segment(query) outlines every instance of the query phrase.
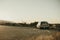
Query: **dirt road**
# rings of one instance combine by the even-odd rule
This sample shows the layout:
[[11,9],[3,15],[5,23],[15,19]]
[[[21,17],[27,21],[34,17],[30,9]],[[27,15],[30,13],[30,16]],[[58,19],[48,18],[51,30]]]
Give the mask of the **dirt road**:
[[[26,27],[19,27],[7,26],[0,26],[0,40],[57,40],[53,37],[56,35],[57,31],[51,30],[42,30],[34,28]],[[60,31],[59,34],[60,36]],[[59,40],[59,39],[58,38],[58,40]]]

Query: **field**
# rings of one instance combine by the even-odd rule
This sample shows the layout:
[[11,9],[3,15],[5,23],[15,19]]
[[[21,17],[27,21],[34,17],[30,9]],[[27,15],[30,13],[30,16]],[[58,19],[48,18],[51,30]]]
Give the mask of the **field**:
[[60,40],[60,32],[55,30],[43,30],[34,28],[28,27],[20,27],[8,26],[4,26],[0,25],[0,40]]

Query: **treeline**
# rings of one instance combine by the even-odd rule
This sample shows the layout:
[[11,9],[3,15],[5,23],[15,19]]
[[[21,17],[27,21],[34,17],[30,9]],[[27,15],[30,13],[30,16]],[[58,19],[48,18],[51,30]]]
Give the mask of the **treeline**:
[[[44,21],[42,22],[41,23],[38,27],[37,24],[38,26],[38,22],[34,21],[36,22],[31,22],[30,24],[25,22],[26,23],[20,23],[8,22],[0,22],[0,25],[12,26],[19,27],[33,27],[41,29],[41,28],[45,29],[43,28],[51,29],[56,29],[60,30],[60,24],[51,24],[45,21],[44,23]],[[47,27],[48,27],[49,28],[47,28]]]
[[8,23],[3,23],[1,24],[0,22],[0,25],[4,25],[11,26],[24,26],[29,27],[27,26],[33,27],[31,26],[35,27],[37,27],[35,26],[39,23],[37,22],[33,22],[29,24],[27,23],[12,23],[6,22]]

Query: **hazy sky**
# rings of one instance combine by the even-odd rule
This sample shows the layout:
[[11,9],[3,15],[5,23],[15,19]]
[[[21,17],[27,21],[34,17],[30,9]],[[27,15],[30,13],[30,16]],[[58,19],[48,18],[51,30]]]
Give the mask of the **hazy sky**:
[[60,9],[60,6],[59,8],[60,4],[60,0],[0,0],[0,20],[6,20],[18,22],[22,21],[23,23],[23,21],[27,22],[38,21],[44,21],[42,20],[54,23],[60,23],[60,11],[59,13]]

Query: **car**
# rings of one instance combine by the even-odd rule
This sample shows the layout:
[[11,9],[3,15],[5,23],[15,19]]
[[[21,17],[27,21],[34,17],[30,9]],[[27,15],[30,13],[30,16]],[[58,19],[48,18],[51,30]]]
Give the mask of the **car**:
[[45,21],[42,21],[40,25],[40,29],[49,29],[49,23]]

